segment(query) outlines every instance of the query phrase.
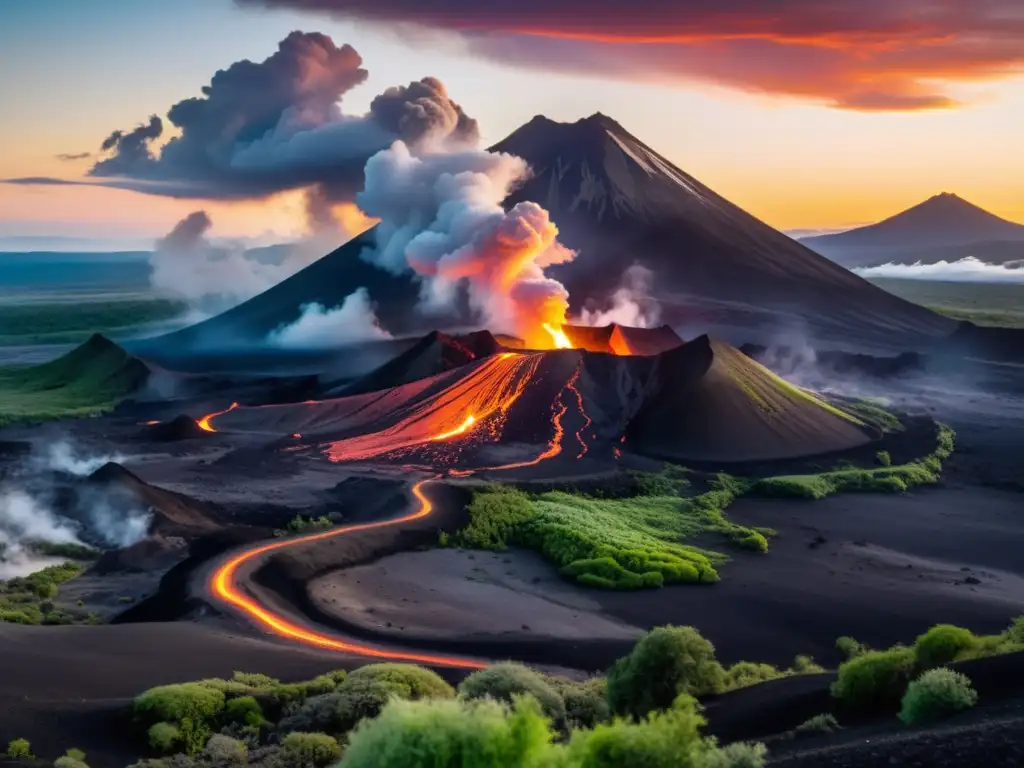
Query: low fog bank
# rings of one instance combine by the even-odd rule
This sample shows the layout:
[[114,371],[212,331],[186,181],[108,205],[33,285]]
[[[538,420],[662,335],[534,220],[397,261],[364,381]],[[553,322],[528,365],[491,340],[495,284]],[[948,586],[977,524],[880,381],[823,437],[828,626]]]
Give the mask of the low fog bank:
[[61,544],[107,549],[130,546],[146,536],[152,515],[133,499],[102,487],[84,484],[83,480],[108,462],[124,460],[122,456],[89,453],[64,439],[49,444],[12,466],[6,467],[0,483],[0,580],[26,575],[65,559],[50,555]]
[[1024,283],[1024,261],[1013,261],[1002,264],[991,264],[970,256],[953,262],[941,261],[930,264],[919,262],[908,264],[889,263],[872,267],[855,268],[851,271],[864,278],[894,278],[952,282],[1015,283]]

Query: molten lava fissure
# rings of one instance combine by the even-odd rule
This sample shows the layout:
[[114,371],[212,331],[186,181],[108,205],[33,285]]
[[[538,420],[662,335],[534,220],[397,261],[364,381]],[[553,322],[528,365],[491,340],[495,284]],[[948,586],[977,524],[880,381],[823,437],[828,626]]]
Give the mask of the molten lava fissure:
[[541,327],[551,336],[555,349],[568,349],[573,348],[572,343],[560,327],[556,328],[548,323],[543,323]]
[[434,507],[422,490],[429,480],[421,480],[411,487],[418,504],[414,511],[396,519],[346,526],[295,538],[274,541],[254,547],[232,557],[216,569],[209,579],[208,587],[212,594],[232,606],[275,634],[317,648],[397,661],[469,669],[478,669],[486,666],[483,662],[455,657],[386,650],[354,642],[347,642],[299,625],[263,606],[242,592],[235,580],[239,568],[262,555],[289,546],[317,541],[362,531],[406,523],[429,515]]
[[584,431],[591,426],[592,420],[585,410],[582,394],[576,386],[578,382],[581,370],[581,365],[578,365],[573,375],[566,384],[567,388],[571,390],[576,397],[579,411],[584,419],[584,423],[576,433],[576,437],[580,445],[580,451],[576,457],[578,459],[583,457],[588,452],[588,446],[583,435]]
[[204,416],[196,422],[198,427],[204,431],[212,433],[217,431],[211,424],[212,419],[237,408],[239,404],[237,402],[233,402],[227,409],[209,414]]
[[436,435],[431,438],[432,441],[443,441],[456,436],[466,433],[472,428],[476,421],[475,417],[472,415],[468,415],[461,425],[452,430]]

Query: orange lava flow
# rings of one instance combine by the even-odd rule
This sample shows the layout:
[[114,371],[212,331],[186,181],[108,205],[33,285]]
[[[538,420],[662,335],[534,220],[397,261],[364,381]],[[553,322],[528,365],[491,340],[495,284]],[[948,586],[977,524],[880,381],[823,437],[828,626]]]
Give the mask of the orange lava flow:
[[452,430],[433,436],[430,440],[437,441],[442,441],[465,433],[471,429],[476,422],[474,415],[468,415],[461,425]]
[[551,336],[555,349],[569,349],[574,347],[564,332],[560,327],[557,328],[547,323],[543,323],[541,327]]
[[211,420],[216,417],[224,414],[238,407],[238,402],[233,402],[228,408],[221,411],[209,414],[204,416],[196,422],[198,427],[202,430],[208,432],[213,433],[217,431],[211,424]]
[[483,432],[488,436],[497,436],[511,405],[519,398],[537,369],[542,356],[506,353],[485,359],[469,373],[448,387],[425,398],[400,405],[395,409],[391,424],[381,429],[331,443],[325,453],[333,462],[358,461],[409,448]]
[[241,566],[264,554],[287,547],[378,528],[401,524],[425,517],[433,511],[433,505],[423,492],[423,487],[430,480],[421,480],[412,485],[412,492],[418,502],[417,508],[405,516],[390,520],[346,526],[295,538],[274,541],[254,547],[234,556],[216,569],[208,580],[208,588],[213,595],[240,611],[275,634],[317,648],[397,661],[477,670],[486,666],[484,662],[440,655],[386,650],[354,642],[346,642],[299,625],[259,604],[240,590],[235,581],[235,575]]
[[576,457],[578,459],[583,457],[588,452],[588,447],[583,434],[585,430],[591,426],[592,420],[587,413],[584,406],[582,395],[576,385],[579,379],[581,367],[579,365],[573,375],[567,383],[567,388],[571,390],[576,397],[580,414],[584,417],[585,422],[576,433],[576,437],[580,445],[580,451]]

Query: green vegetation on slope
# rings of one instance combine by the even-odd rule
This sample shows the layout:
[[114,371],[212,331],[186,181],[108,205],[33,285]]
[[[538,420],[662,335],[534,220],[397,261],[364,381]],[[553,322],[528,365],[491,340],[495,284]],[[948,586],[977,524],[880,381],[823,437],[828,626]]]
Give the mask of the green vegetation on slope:
[[122,336],[154,324],[166,322],[183,314],[186,308],[183,303],[162,299],[149,299],[97,300],[87,295],[80,301],[67,301],[0,303],[0,346],[38,344],[68,344],[85,342],[95,331],[110,336]]
[[83,612],[65,611],[56,607],[53,602],[61,585],[85,571],[85,565],[74,562],[67,562],[62,564],[50,566],[27,576],[0,581],[0,622],[34,625],[70,624],[93,621],[91,617]]
[[781,476],[762,479],[753,484],[751,492],[760,495],[821,499],[834,493],[860,491],[873,492],[903,492],[912,486],[938,483],[943,463],[953,452],[956,434],[947,426],[938,424],[936,447],[932,453],[918,460],[899,466],[882,466],[870,469],[851,468],[816,474]]
[[0,368],[0,425],[17,421],[94,415],[113,408],[118,402],[145,384],[150,372],[145,364],[102,336],[95,335],[84,344],[52,362],[32,367]]
[[[714,566],[726,559],[723,555],[681,542],[703,534],[717,535],[738,546],[762,552],[768,550],[764,533],[729,522],[721,512],[742,490],[736,481],[723,475],[713,479],[711,490],[689,499],[674,495],[643,495],[620,499],[603,499],[554,491],[532,496],[517,490],[494,485],[475,494],[469,508],[469,523],[456,537],[461,546],[501,550],[512,544],[537,550],[561,568],[564,575],[587,586],[626,589],[661,586],[666,583],[713,583],[719,579]],[[661,485],[654,482],[650,487],[662,491]]]

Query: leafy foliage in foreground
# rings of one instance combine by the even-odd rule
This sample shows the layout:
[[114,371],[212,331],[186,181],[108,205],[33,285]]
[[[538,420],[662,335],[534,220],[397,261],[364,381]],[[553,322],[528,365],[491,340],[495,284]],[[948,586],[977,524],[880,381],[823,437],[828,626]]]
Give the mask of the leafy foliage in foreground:
[[978,697],[969,678],[962,674],[946,668],[938,668],[926,672],[919,678],[911,683],[903,697],[899,716],[902,721],[910,725],[920,725],[930,723],[974,706],[977,702]]
[[714,768],[729,766],[759,768],[764,764],[765,750],[762,745],[733,745],[724,749],[699,732],[705,723],[693,699],[681,696],[670,709],[639,722],[615,721],[589,730],[575,731],[567,744],[556,744],[536,701],[528,698],[517,699],[511,709],[494,701],[467,701],[391,702],[377,719],[365,722],[351,734],[350,742],[339,768],[383,768],[398,765],[409,768],[433,768],[458,765],[467,768],[526,768],[530,766],[550,768],[602,768],[614,766],[644,766],[648,768]]

